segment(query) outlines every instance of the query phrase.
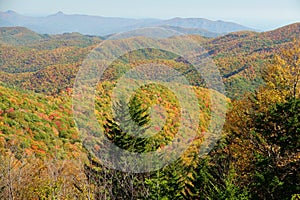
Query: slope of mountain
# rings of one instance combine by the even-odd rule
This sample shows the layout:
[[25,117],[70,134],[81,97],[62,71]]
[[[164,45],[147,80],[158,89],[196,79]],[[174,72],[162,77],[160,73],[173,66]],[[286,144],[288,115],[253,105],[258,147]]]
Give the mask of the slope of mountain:
[[226,33],[238,31],[247,30],[254,30],[254,29],[240,25],[236,23],[230,22],[220,21],[222,20],[214,21],[202,18],[172,18],[174,19],[167,20],[160,22],[161,24],[166,25],[179,27],[190,28],[199,28],[207,30],[211,32],[218,33]]
[[[5,12],[0,12],[0,27],[11,26],[24,26],[38,33],[59,34],[67,32],[78,32],[83,34],[98,35],[102,36],[135,29],[152,26],[174,26],[182,28],[204,29],[209,32],[220,34],[236,31],[245,30],[252,30],[254,29],[230,22],[218,21],[214,21],[198,18],[176,18],[168,20],[152,19],[133,19],[95,16],[83,15],[68,15],[61,12],[45,17],[30,17],[21,15],[13,11],[7,11]],[[202,31],[196,31],[196,33],[202,33]]]
[[39,48],[54,48],[60,46],[78,46],[83,47],[92,45],[101,42],[104,38],[97,36],[85,36],[76,32],[60,34],[55,35],[43,34],[39,34],[28,29],[24,27],[0,27],[0,44],[15,46],[27,46]]
[[74,122],[71,117],[72,116],[69,110],[71,103],[67,97],[60,96],[59,98],[49,97],[39,94],[34,94],[31,92],[10,88],[0,82],[0,151],[4,148],[11,148],[13,146],[19,150],[25,151],[29,155],[33,153],[39,156],[45,156],[72,157],[82,153],[81,145],[79,142],[79,136],[77,133]]
[[291,38],[298,39],[300,34],[300,23],[296,23],[292,24],[279,28],[275,30],[266,32],[261,35],[261,38],[267,38],[274,41],[277,41],[278,43],[287,41]]
[[188,34],[199,35],[205,37],[214,38],[222,35],[221,33],[217,33],[208,31],[206,29],[198,28],[185,28],[177,26],[163,25],[164,26],[160,26],[169,30],[173,30],[179,32],[179,33]]
[[288,47],[293,40],[300,38],[300,23],[295,23],[275,30],[261,33],[252,32],[250,31],[234,32],[221,37],[211,39],[203,44],[204,47],[213,58],[224,78],[225,85],[227,89],[227,93],[229,97],[234,98],[241,96],[244,93],[250,91],[254,91],[258,85],[262,84],[261,75],[261,68],[273,58],[271,57],[282,49]]
[[31,45],[39,42],[42,40],[46,39],[48,37],[45,35],[41,35],[34,32],[26,28],[22,27],[8,27],[6,28],[0,28],[0,43],[6,44],[17,45]]
[[[18,89],[0,82],[0,152],[4,149],[12,147],[18,148],[19,151],[31,155],[33,153],[41,157],[49,156],[60,158],[66,158],[75,157],[85,152],[82,148],[81,143],[82,142],[73,118],[71,90],[67,89],[54,96],[48,96]],[[162,130],[160,134],[166,134],[166,137],[172,138],[178,129],[171,126],[179,123],[180,110],[177,97],[171,92],[162,87],[152,84],[149,86],[145,86],[141,91],[137,92],[137,97],[139,101],[143,100],[143,106],[148,108],[160,102],[165,108],[167,117],[176,116],[175,119],[169,120]],[[116,83],[113,81],[104,81],[99,83],[96,89],[95,104],[95,112],[98,120],[101,125],[107,122],[108,118],[112,118],[111,107],[111,98],[112,92]],[[196,98],[198,98],[201,114],[199,115],[199,129],[197,130],[198,142],[200,142],[202,132],[207,130],[209,125],[208,120],[212,116],[210,108],[211,104],[210,97],[214,92],[217,101],[229,100],[219,93],[200,87],[191,87],[195,92]],[[224,107],[221,107],[213,111],[220,117],[225,117],[222,115]]]

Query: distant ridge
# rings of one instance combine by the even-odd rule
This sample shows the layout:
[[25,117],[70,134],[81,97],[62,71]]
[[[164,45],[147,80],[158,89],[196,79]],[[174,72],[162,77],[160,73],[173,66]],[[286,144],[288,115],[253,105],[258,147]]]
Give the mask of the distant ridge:
[[236,23],[230,22],[220,21],[222,20],[214,21],[202,18],[173,18],[173,19],[162,21],[161,23],[165,25],[175,26],[179,27],[190,28],[199,28],[210,31],[210,32],[219,33],[226,33],[238,31],[247,30],[255,30],[248,27],[240,25]]
[[[242,31],[232,32],[224,35],[206,31],[205,29],[187,28],[178,27],[165,25],[161,27],[180,32],[187,34],[202,35],[206,35],[206,37],[211,37],[211,39],[203,37],[203,39],[208,39],[209,43],[214,44],[221,44],[226,50],[226,45],[231,46],[231,41],[239,41],[243,44],[243,39],[251,40],[255,41],[258,38],[262,38],[271,40],[277,43],[285,42],[293,38],[298,38],[300,34],[300,22],[281,27],[274,30],[269,31],[260,33],[252,31]],[[60,34],[51,35],[47,34],[40,34],[29,29],[25,27],[0,27],[0,44],[6,44],[16,46],[30,45],[34,45],[54,39],[63,40],[71,40],[79,42],[87,42],[91,44],[94,42],[101,41],[107,38],[103,37],[88,35],[84,35],[80,33],[76,32]]]
[[216,21],[200,18],[175,18],[167,20],[155,19],[136,19],[112,17],[108,17],[84,15],[75,14],[69,15],[60,11],[46,17],[31,17],[22,15],[10,10],[5,12],[0,12],[0,27],[4,27],[23,26],[38,33],[47,34],[58,34],[70,32],[78,32],[82,34],[96,35],[101,36],[132,30],[138,28],[162,26],[168,27],[190,33],[198,34],[207,37],[214,37],[225,34],[230,32],[246,30],[254,30],[254,29],[232,22]]
[[0,30],[0,44],[3,43],[13,45],[29,45],[33,43],[35,43],[45,38],[45,36],[32,31],[26,28],[22,27],[1,27]]
[[14,46],[33,46],[41,44],[44,44],[48,42],[60,41],[60,44],[62,41],[66,41],[65,46],[68,45],[80,44],[83,43],[88,46],[89,45],[99,42],[103,40],[103,38],[98,36],[93,36],[81,35],[83,34],[72,32],[74,33],[68,33],[51,35],[47,34],[40,34],[33,31],[27,28],[23,27],[0,27],[0,45],[2,44]]

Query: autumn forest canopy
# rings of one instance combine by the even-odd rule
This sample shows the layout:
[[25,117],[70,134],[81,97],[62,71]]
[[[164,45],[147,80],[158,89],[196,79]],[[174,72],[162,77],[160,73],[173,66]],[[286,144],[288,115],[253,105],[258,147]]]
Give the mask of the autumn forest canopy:
[[[109,40],[109,36],[94,36],[77,33],[51,34],[41,34],[23,27],[0,27],[0,199],[171,199],[215,199],[226,200],[245,199],[281,200],[300,199],[300,23],[295,23],[267,32],[239,31],[222,34],[214,34],[193,29],[184,29],[186,34],[160,39],[161,44],[183,45],[189,38],[203,48],[203,53],[195,56],[209,58],[217,69],[221,86],[212,86],[204,75],[215,73],[208,61],[204,62],[208,67],[200,71],[194,68],[192,63],[180,55],[163,50],[152,48],[138,49],[116,58],[103,72],[92,92],[94,98],[93,105],[76,103],[76,99],[87,98],[84,92],[89,90],[90,80],[84,80],[87,86],[77,90],[73,86],[84,82],[76,76],[83,70],[92,77],[95,73],[84,67],[87,59],[99,44],[106,42],[121,47],[125,44],[139,45],[151,41],[145,37],[137,37]],[[111,142],[119,148],[131,153],[142,154],[175,149],[177,143],[180,149],[185,142],[191,144],[177,159],[155,170],[138,173],[111,168],[96,155],[102,155],[109,145],[106,140]],[[135,69],[142,74],[142,78],[133,73],[124,83],[139,85],[133,95],[126,99],[116,99],[116,86],[120,94],[127,94],[130,90],[127,84],[120,85],[123,75]],[[125,169],[133,163],[121,153],[118,161]],[[117,52],[118,49],[103,48],[94,52],[113,57],[109,52]],[[142,81],[149,78],[165,80],[166,85]],[[169,74],[172,70],[184,77],[184,81]],[[187,91],[192,91],[195,102],[190,102]],[[169,82],[175,88],[182,86],[182,90],[172,90],[167,87]],[[104,153],[109,157],[115,156],[116,152],[112,150]],[[184,31],[174,26],[163,26],[173,30]],[[167,66],[169,71],[156,70],[161,66]],[[186,139],[190,132],[196,133],[192,139]],[[92,140],[98,137],[105,137],[105,140]],[[190,116],[187,110],[192,108],[193,112]],[[150,137],[139,137],[144,134],[150,134]],[[217,138],[215,131],[221,129]],[[148,160],[142,160],[143,164],[151,162]],[[92,118],[96,120],[97,126],[93,123]]]

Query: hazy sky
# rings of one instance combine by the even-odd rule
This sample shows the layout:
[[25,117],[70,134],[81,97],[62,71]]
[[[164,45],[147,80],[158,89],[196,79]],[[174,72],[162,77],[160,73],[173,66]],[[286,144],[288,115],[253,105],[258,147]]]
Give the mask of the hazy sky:
[[0,11],[13,10],[22,14],[33,16],[43,16],[62,11],[67,14],[83,14],[105,16],[139,18],[160,18],[164,19],[176,17],[193,17],[206,18],[214,20],[220,20],[231,21],[262,30],[267,30],[271,29],[295,22],[300,22],[300,0],[104,0],[19,0],[0,0]]

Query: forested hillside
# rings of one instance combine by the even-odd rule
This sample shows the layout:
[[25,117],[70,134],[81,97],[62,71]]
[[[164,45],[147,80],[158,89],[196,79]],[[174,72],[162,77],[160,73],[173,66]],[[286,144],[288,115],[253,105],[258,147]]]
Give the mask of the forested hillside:
[[[272,31],[259,33],[249,31],[235,32],[214,38],[208,38],[197,35],[190,36],[205,48],[220,71],[226,90],[226,95],[209,89],[204,80],[192,69],[191,64],[178,55],[173,54],[160,50],[148,49],[132,52],[117,59],[103,74],[95,90],[95,106],[93,111],[106,137],[120,148],[133,152],[163,151],[176,135],[180,127],[180,118],[184,113],[183,106],[172,92],[164,87],[154,84],[143,85],[127,103],[119,101],[112,104],[113,90],[121,76],[127,71],[141,65],[152,63],[170,66],[185,76],[189,83],[185,88],[194,91],[199,109],[196,136],[190,141],[192,145],[174,162],[155,171],[140,173],[123,172],[109,168],[92,154],[83,143],[83,139],[74,120],[73,87],[77,73],[87,55],[106,38],[70,33],[53,35],[39,34],[22,27],[0,28],[0,199],[171,199],[275,199],[300,199],[300,65],[300,23],[296,23]],[[206,154],[199,154],[199,147],[210,142],[208,136],[213,135],[209,123],[210,119],[225,120],[220,141]],[[158,133],[152,137],[140,138],[135,136],[149,129]],[[214,107],[212,100],[217,102],[226,99],[226,106]],[[143,128],[137,130],[131,127],[128,117]],[[100,152],[103,144],[93,142],[93,148]],[[157,110],[157,121],[151,121],[152,109]],[[116,117],[112,112],[112,108],[118,110],[121,116]],[[125,128],[120,125],[118,117],[125,120]],[[124,106],[129,107],[129,113],[124,115]],[[159,120],[165,122],[161,129]],[[164,107],[164,114],[158,107]],[[176,36],[180,39],[188,36]],[[85,105],[78,109],[84,110]]]
[[[1,55],[0,77],[3,82],[23,88],[47,94],[53,94],[72,86],[76,75],[81,63],[87,55],[94,47],[102,41],[99,37],[85,36],[76,33],[50,36],[46,35],[39,35],[23,28],[0,28],[2,30],[0,35]],[[247,91],[254,91],[262,82],[261,75],[261,71],[262,66],[272,60],[273,55],[290,44],[294,39],[299,37],[300,31],[300,24],[296,23],[273,31],[261,33],[251,32],[237,32],[213,39],[205,38],[199,36],[195,36],[211,56],[218,67],[223,78],[227,91],[227,96],[231,98],[239,98]],[[22,41],[28,41],[28,37],[32,38],[32,42],[26,44]],[[13,31],[18,34],[10,34]]]

